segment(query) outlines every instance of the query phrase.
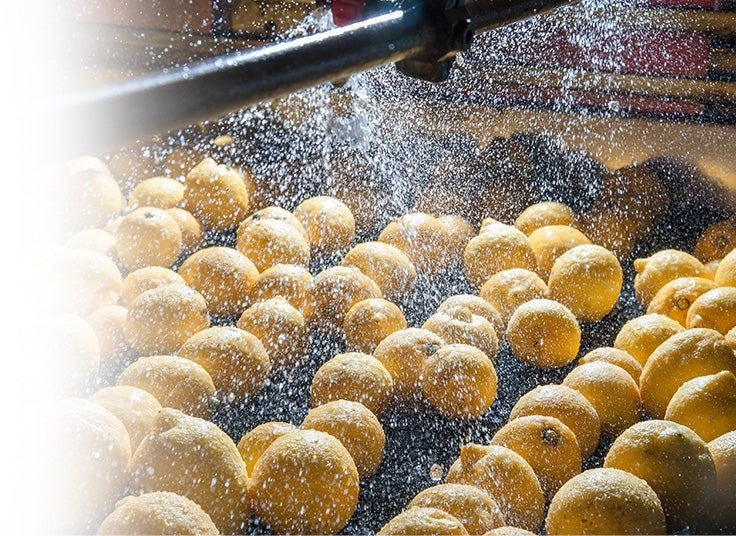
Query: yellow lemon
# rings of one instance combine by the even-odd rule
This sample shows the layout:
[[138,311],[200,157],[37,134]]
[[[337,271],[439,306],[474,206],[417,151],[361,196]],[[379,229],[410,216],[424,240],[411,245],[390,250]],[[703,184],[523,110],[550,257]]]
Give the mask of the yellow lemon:
[[546,201],[534,204],[524,209],[516,219],[514,225],[525,234],[529,235],[537,229],[547,226],[573,226],[575,222],[576,218],[575,214],[572,209],[563,203]]
[[386,299],[391,301],[396,302],[409,295],[417,279],[417,270],[407,254],[395,246],[382,242],[363,242],[353,247],[345,256],[341,262],[342,266],[351,266],[359,269],[366,275],[375,281]]
[[606,362],[620,367],[626,371],[638,385],[640,377],[642,371],[642,367],[634,357],[626,351],[611,347],[600,347],[592,350],[583,356],[578,361],[578,365],[599,361]]
[[733,508],[733,498],[736,494],[736,431],[732,431],[711,441],[707,446],[715,464],[716,474],[716,488],[712,505],[709,509],[714,520],[717,528],[729,530],[736,525],[736,512]]
[[373,298],[355,303],[348,311],[343,322],[343,329],[348,349],[356,352],[372,353],[380,342],[393,332],[407,328],[407,322],[401,310],[394,304],[381,298]]
[[634,287],[637,298],[641,304],[647,307],[658,291],[669,282],[681,277],[708,277],[707,271],[701,262],[694,257],[682,251],[669,249],[659,251],[647,258],[637,259],[633,262],[636,273],[634,280]]
[[459,484],[441,484],[426,489],[417,494],[408,505],[407,508],[437,508],[450,514],[459,520],[470,534],[483,534],[489,530],[504,525],[504,520],[496,501],[486,492],[474,486]]
[[303,225],[308,237],[311,248],[320,254],[328,257],[340,254],[349,248],[355,239],[355,220],[350,210],[346,205],[336,198],[328,196],[320,196],[307,199],[294,209],[294,215]]
[[376,348],[374,355],[384,366],[393,379],[394,392],[401,398],[408,399],[414,398],[421,393],[422,385],[422,375],[425,363],[429,357],[433,355],[444,345],[444,341],[437,335],[427,330],[414,328],[408,328],[393,333],[384,339]]
[[492,276],[484,283],[479,292],[479,296],[493,306],[500,314],[503,321],[504,328],[513,314],[520,305],[532,300],[545,298],[548,290],[546,283],[534,272],[521,268],[513,268],[498,272]]
[[725,335],[736,325],[736,287],[720,287],[703,293],[693,302],[687,314],[686,324],[687,328],[711,328]]
[[492,276],[498,272],[514,268],[521,268],[536,272],[538,267],[536,257],[528,237],[523,233],[514,227],[494,222],[468,243],[463,255],[464,269],[469,281],[475,288],[479,288]]
[[403,216],[389,223],[379,235],[378,241],[395,246],[407,255],[419,273],[423,274],[429,277],[435,277],[444,271],[451,254],[450,243],[450,237],[441,222],[431,215],[419,212],[415,212]]
[[175,220],[164,210],[151,207],[142,207],[135,210],[123,217],[114,233],[118,258],[127,270],[135,270],[147,266],[159,266],[168,267],[172,265],[182,250],[182,234]]
[[451,535],[467,535],[468,533],[461,521],[445,511],[435,508],[415,507],[404,511],[393,518],[380,529],[376,536],[388,536]]
[[111,386],[99,390],[91,397],[92,401],[102,406],[113,414],[122,422],[129,434],[132,452],[136,450],[141,441],[152,429],[154,419],[162,407],[158,400],[151,394],[145,390],[130,386]]
[[544,280],[548,279],[553,265],[557,258],[567,251],[577,246],[592,243],[581,231],[566,225],[551,225],[538,228],[527,235],[537,260],[538,269],[538,273]]
[[248,474],[252,474],[256,463],[265,451],[273,442],[277,438],[297,430],[297,427],[292,424],[284,422],[268,422],[257,426],[244,435],[237,444],[238,449],[245,462]]
[[154,207],[164,209],[169,209],[180,205],[183,201],[185,188],[183,183],[174,179],[163,177],[155,177],[144,180],[136,185],[130,195],[128,201],[128,208],[132,210],[142,207]]
[[225,231],[236,227],[246,216],[249,205],[249,195],[243,176],[237,171],[224,165],[218,165],[212,158],[205,158],[187,173],[185,179],[184,208],[193,214],[206,230]]
[[495,361],[499,343],[497,335],[493,327],[486,318],[472,313],[470,309],[463,306],[447,308],[442,312],[438,312],[428,318],[421,328],[434,332],[448,344],[466,344],[479,348],[490,360]]
[[300,311],[304,309],[308,286],[312,280],[312,276],[306,268],[297,265],[277,264],[263,271],[255,280],[251,289],[250,298],[252,303],[278,297],[284,298],[295,308]]
[[703,294],[716,288],[715,283],[709,279],[697,277],[681,277],[673,280],[666,284],[657,292],[647,308],[647,314],[662,314],[677,321],[685,327],[688,313],[693,303]]
[[121,293],[121,304],[128,306],[141,294],[146,291],[161,286],[172,284],[187,285],[182,276],[170,269],[157,266],[148,266],[133,271],[128,274],[122,282]]
[[648,314],[627,321],[618,333],[614,342],[614,347],[626,351],[636,359],[643,368],[651,354],[658,346],[675,334],[684,331],[684,327],[678,322],[661,314]]

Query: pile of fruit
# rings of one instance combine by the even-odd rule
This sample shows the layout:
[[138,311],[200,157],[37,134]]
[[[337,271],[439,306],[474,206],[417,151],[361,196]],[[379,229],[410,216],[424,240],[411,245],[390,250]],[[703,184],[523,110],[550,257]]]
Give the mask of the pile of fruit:
[[460,189],[427,185],[412,211],[378,226],[360,216],[375,207],[353,190],[346,197],[320,195],[297,201],[294,209],[253,204],[260,186],[251,173],[207,159],[168,168],[168,176],[118,182],[103,161],[87,156],[64,166],[70,202],[62,207],[67,236],[48,261],[60,291],[42,321],[41,352],[58,399],[43,417],[56,446],[48,457],[53,531],[109,534],[216,534],[271,533],[488,534],[661,534],[679,531],[736,531],[736,219],[720,219],[700,234],[693,253],[667,248],[630,262],[638,242],[655,228],[668,211],[670,196],[658,176],[636,166],[608,174],[592,205],[579,212],[560,202],[543,201],[516,208],[501,203],[463,201]]

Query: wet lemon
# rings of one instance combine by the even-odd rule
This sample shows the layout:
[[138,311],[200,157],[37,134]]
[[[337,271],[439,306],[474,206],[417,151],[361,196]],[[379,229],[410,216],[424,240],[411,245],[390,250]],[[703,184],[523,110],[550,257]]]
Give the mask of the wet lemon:
[[545,298],[548,289],[546,283],[534,272],[519,267],[498,272],[489,278],[480,289],[479,296],[488,302],[500,313],[505,327],[512,315],[520,305],[531,300]]
[[196,362],[177,356],[150,356],[140,358],[125,369],[118,378],[118,385],[137,387],[153,395],[163,406],[179,410],[196,417],[209,418],[212,413],[212,398],[215,392],[215,386],[209,373]]
[[290,264],[308,266],[310,259],[309,245],[302,235],[292,226],[276,219],[265,219],[252,224],[238,227],[237,236],[237,249],[251,260],[260,272],[279,264]]
[[658,496],[665,515],[668,532],[677,531],[693,524],[709,503],[715,484],[716,476],[714,463],[704,442],[691,429],[673,422],[658,420],[651,420],[638,423],[629,428],[615,440],[604,461],[604,467],[620,469],[645,480]]
[[617,302],[623,282],[623,274],[619,261],[611,252],[600,246],[589,244],[573,247],[556,259],[551,270],[548,282],[548,297],[566,305],[579,320],[586,322],[598,321],[611,311]]
[[459,307],[463,307],[469,310],[473,314],[485,318],[491,325],[497,335],[502,334],[505,328],[505,324],[499,311],[492,305],[484,299],[478,296],[470,294],[462,294],[449,297],[438,306],[436,313],[445,313],[449,310]]
[[550,384],[537,387],[523,395],[513,407],[509,416],[509,421],[526,415],[544,415],[557,418],[574,433],[580,447],[583,459],[587,458],[597,449],[600,433],[600,421],[595,408],[581,393],[567,386]]
[[121,263],[129,270],[134,270],[147,266],[158,266],[169,267],[176,260],[182,249],[182,234],[175,220],[161,208],[143,207],[135,210],[123,217],[114,233],[117,255]]
[[434,332],[448,344],[467,344],[477,348],[493,361],[495,361],[499,343],[497,335],[493,327],[486,318],[474,314],[467,308],[462,306],[448,308],[429,317],[422,326],[422,328]]
[[283,298],[278,297],[256,303],[244,311],[240,317],[237,324],[239,328],[255,335],[263,345],[267,353],[274,371],[292,370],[302,364],[308,356],[309,335],[303,315]]
[[348,207],[336,198],[328,196],[320,196],[306,199],[294,210],[294,215],[303,225],[308,237],[311,248],[321,255],[330,256],[338,255],[348,249],[352,244],[355,238],[355,221],[353,215]]
[[499,445],[485,446],[470,444],[462,447],[459,459],[454,463],[448,472],[446,479],[447,483],[458,483],[472,485],[484,490],[497,502],[506,523],[537,533],[541,528],[544,517],[545,498],[536,475],[532,467],[521,455],[510,449]]
[[383,298],[381,290],[372,279],[362,273],[358,268],[337,266],[324,270],[314,277],[307,291],[307,298],[305,306],[304,315],[309,323],[330,329],[341,328],[346,315],[352,306],[361,301],[372,298]]
[[111,173],[126,190],[130,190],[136,184],[145,178],[157,175],[162,171],[151,151],[146,149],[140,143],[136,145],[125,147],[115,151],[108,160],[108,165]]
[[408,505],[408,509],[419,507],[424,508],[437,508],[450,514],[459,520],[470,534],[483,534],[489,530],[504,525],[504,520],[496,501],[486,492],[474,486],[459,484],[441,484],[426,489],[417,494]]
[[490,277],[499,272],[513,268],[521,268],[536,272],[537,268],[537,260],[528,237],[516,228],[499,223],[495,223],[490,225],[483,231],[469,242],[464,252],[463,258],[465,273],[472,285],[476,288],[480,288]]
[[250,298],[252,303],[277,297],[282,297],[298,310],[303,311],[308,287],[312,280],[312,276],[306,268],[296,265],[278,264],[265,270],[256,278],[251,289]]
[[581,393],[595,408],[600,420],[601,430],[604,434],[617,435],[641,419],[642,403],[639,389],[636,383],[626,371],[620,367],[603,361],[594,361],[574,368],[564,379],[563,384]]
[[58,390],[59,394],[76,394],[85,389],[92,381],[98,373],[100,366],[100,347],[94,330],[85,320],[78,316],[70,314],[59,314],[43,318],[39,323],[39,327],[44,336],[38,341],[40,345],[39,359],[54,385]]
[[736,357],[723,336],[716,331],[704,328],[694,328],[679,333],[671,337],[656,349],[652,354],[643,369],[640,380],[641,394],[645,410],[654,418],[662,418],[672,397],[682,384],[695,377],[718,373],[722,370],[728,370],[736,374]]
[[614,347],[626,351],[636,359],[643,368],[651,354],[658,346],[675,334],[685,330],[679,322],[660,314],[648,314],[627,321],[618,333],[614,342]]
[[49,501],[40,503],[51,507],[53,530],[68,533],[89,533],[94,531],[102,520],[113,508],[117,499],[125,490],[128,484],[131,453],[130,441],[125,427],[111,412],[99,405],[85,399],[69,398],[55,403],[44,412],[41,431],[46,444],[54,447],[46,450],[43,466],[44,474],[47,478],[46,486],[39,490],[41,497]]
[[249,195],[242,175],[237,171],[224,165],[218,165],[212,158],[205,158],[187,173],[185,179],[184,208],[193,214],[206,230],[225,231],[236,227],[246,217],[249,204]]
[[186,341],[178,351],[178,355],[196,363],[209,373],[217,390],[226,397],[249,398],[259,392],[266,384],[271,367],[269,356],[261,341],[253,334],[235,327],[225,326],[216,326],[198,332]]
[[266,450],[255,465],[249,488],[256,516],[275,533],[334,534],[342,529],[354,513],[358,501],[359,475],[351,456],[339,440],[328,434],[314,430],[299,430],[276,439]]
[[689,328],[711,328],[725,335],[736,325],[736,288],[732,287],[720,287],[703,293],[693,302],[687,314],[686,325]]
[[140,354],[164,354],[176,352],[187,339],[210,325],[209,316],[205,299],[198,292],[186,286],[173,284],[158,287],[142,293],[130,304],[124,329],[126,342]]
[[526,530],[518,527],[508,526],[502,526],[504,527],[499,527],[490,531],[486,532],[484,536],[532,536],[536,534]]
[[502,427],[492,438],[491,445],[505,446],[521,455],[532,467],[539,480],[540,485],[547,499],[551,499],[564,483],[581,472],[581,451],[574,433],[558,419],[549,416],[529,415],[512,420]]
[[453,264],[458,265],[462,264],[463,253],[470,240],[476,236],[476,232],[474,227],[469,221],[462,217],[457,215],[443,215],[436,218],[445,229],[449,238],[449,256]]
[[154,419],[162,407],[158,400],[151,394],[144,390],[129,385],[106,387],[98,391],[91,397],[92,401],[102,406],[109,411],[122,422],[129,434],[132,452],[136,450],[141,441],[152,429]]
[[205,299],[210,313],[219,316],[232,316],[241,314],[247,304],[251,287],[258,276],[258,272],[254,264],[244,255],[235,249],[226,247],[210,247],[198,251],[186,259],[182,264],[178,272],[184,279],[187,285],[200,293]]
[[148,290],[162,286],[171,284],[186,285],[185,280],[177,273],[167,268],[156,266],[150,266],[138,269],[129,273],[122,282],[120,302],[124,305],[129,306],[139,295]]
[[154,207],[164,209],[168,209],[178,206],[183,202],[185,189],[184,184],[174,179],[163,177],[154,177],[145,180],[136,185],[129,197],[128,202],[128,209],[134,209],[142,207]]
[[241,223],[241,226],[246,227],[257,222],[270,219],[273,220],[281,221],[293,227],[307,240],[310,240],[301,222],[294,214],[283,208],[275,206],[269,206],[253,213]]
[[245,465],[235,445],[228,435],[211,422],[189,416],[170,408],[164,408],[155,419],[152,432],[144,438],[132,459],[132,475],[130,493],[135,494],[159,491],[170,491],[186,497],[197,503],[209,516],[222,533],[228,534],[245,532],[250,512],[247,488],[247,474]]
[[468,533],[461,521],[445,511],[435,508],[415,507],[404,511],[393,518],[380,529],[376,536],[403,535],[407,536],[432,535],[467,535]]
[[717,374],[697,377],[682,384],[669,402],[664,418],[686,426],[696,432],[706,443],[728,432],[736,430],[736,376],[728,371],[722,371]]
[[597,361],[606,362],[620,367],[626,371],[638,385],[640,377],[642,371],[642,367],[634,357],[626,351],[611,347],[601,347],[592,350],[579,359],[578,364],[581,365]]
[[735,327],[730,330],[729,331],[725,336],[727,342],[736,353],[736,327]]
[[323,364],[318,370],[313,378],[310,390],[311,402],[314,407],[331,401],[343,399],[359,402],[375,414],[380,417],[389,405],[393,392],[393,380],[388,371],[379,360],[369,354],[355,353],[345,353],[337,355]]
[[321,431],[331,435],[339,440],[350,454],[361,478],[373,475],[378,469],[383,459],[384,449],[386,439],[382,426],[373,413],[359,402],[344,400],[334,400],[318,406],[310,410],[302,423],[301,428]]
[[465,344],[447,344],[426,358],[421,374],[422,393],[432,407],[441,413],[451,417],[465,419],[477,419],[484,415],[490,408],[496,397],[498,379],[492,360],[478,348]]
[[577,246],[592,243],[581,231],[566,225],[552,225],[538,228],[530,233],[528,235],[531,246],[536,256],[538,268],[538,273],[543,280],[548,279],[553,265],[557,258],[567,251]]
[[542,368],[551,368],[563,366],[574,360],[580,347],[581,333],[577,320],[568,308],[557,302],[545,299],[535,299],[520,305],[512,315],[507,325],[506,336],[514,356],[521,361]]
[[92,328],[96,334],[100,350],[100,363],[103,368],[114,368],[125,359],[131,351],[125,341],[124,328],[127,316],[127,309],[117,305],[111,305],[99,309],[86,317],[86,321]]
[[546,201],[534,204],[526,208],[522,212],[516,219],[514,225],[525,234],[529,235],[534,231],[540,228],[548,226],[572,226],[575,222],[576,217],[572,209],[563,203]]
[[171,216],[177,224],[182,234],[182,253],[186,254],[190,254],[196,251],[202,245],[204,240],[200,223],[197,220],[188,210],[176,207],[165,210]]
[[407,255],[419,273],[432,277],[436,276],[444,271],[451,254],[450,245],[450,237],[441,222],[431,215],[419,212],[415,212],[403,216],[389,223],[379,235],[378,241],[392,245],[396,247]]
[[647,307],[660,289],[669,282],[681,277],[707,277],[708,275],[702,263],[691,255],[682,251],[669,249],[659,251],[647,258],[637,259],[633,262],[637,274],[634,279],[634,287],[637,298],[641,304]]
[[647,482],[627,472],[611,468],[596,468],[584,472],[574,477],[562,486],[551,502],[546,520],[546,531],[548,535],[585,534],[667,534],[665,518],[659,499]]
[[99,169],[75,169],[60,183],[65,186],[59,192],[63,200],[59,205],[62,211],[62,217],[71,229],[81,229],[93,227],[103,227],[121,212],[124,202],[119,185],[109,173]]
[[346,342],[349,350],[359,352],[372,353],[376,347],[385,337],[398,330],[407,328],[407,323],[401,310],[394,304],[381,298],[374,298],[358,302],[351,307],[345,317],[343,324]]
[[65,244],[65,247],[72,249],[88,249],[99,252],[111,259],[116,259],[115,242],[114,236],[109,232],[103,229],[84,229],[74,234]]
[[152,534],[171,535],[191,534],[216,536],[220,533],[208,514],[197,504],[184,496],[169,492],[155,492],[134,496],[128,496],[117,503],[114,511],[103,521],[96,534],[103,535],[116,535],[120,534],[137,535],[148,535]]
[[374,355],[384,366],[392,377],[395,394],[404,399],[416,397],[421,391],[423,369],[427,359],[433,355],[444,345],[444,341],[437,335],[427,330],[414,328],[408,328],[393,333],[384,339],[376,348]]
[[265,451],[273,442],[277,438],[297,430],[297,427],[290,423],[273,421],[261,424],[252,429],[241,438],[237,445],[239,451],[245,462],[248,474],[252,474],[255,464]]
[[359,269],[365,274],[376,282],[387,300],[398,302],[410,293],[417,279],[417,270],[408,256],[397,247],[387,243],[379,242],[365,242],[356,245],[347,253],[341,262],[342,266],[351,266]]
[[163,166],[168,176],[176,178],[183,178],[204,159],[204,151],[198,147],[190,147],[176,146],[166,155]]
[[736,247],[736,217],[733,216],[727,219],[717,222],[708,227],[701,235],[696,243],[694,250],[694,256],[704,263],[722,259]]
[[717,272],[718,267],[721,261],[720,259],[705,263],[704,266],[706,270],[707,275],[706,277],[710,279],[714,280]]
[[716,288],[715,282],[709,279],[698,277],[683,277],[671,281],[663,286],[654,297],[647,308],[647,313],[652,314],[662,314],[678,321],[681,325],[685,326],[688,312],[691,306],[699,296],[711,290]]
[[732,431],[713,440],[707,445],[709,451],[714,461],[716,472],[716,488],[710,512],[718,528],[729,530],[736,525],[736,512],[733,507],[733,498],[736,494],[736,431]]
[[116,304],[120,296],[122,283],[122,277],[119,269],[111,259],[96,251],[84,249],[77,249],[57,248],[50,253],[54,256],[50,261],[52,270],[50,286],[54,289],[56,295],[52,297],[52,303],[56,311],[86,315],[104,306]]
[[722,259],[718,266],[714,279],[715,283],[719,286],[727,286],[731,287],[736,286],[736,248]]

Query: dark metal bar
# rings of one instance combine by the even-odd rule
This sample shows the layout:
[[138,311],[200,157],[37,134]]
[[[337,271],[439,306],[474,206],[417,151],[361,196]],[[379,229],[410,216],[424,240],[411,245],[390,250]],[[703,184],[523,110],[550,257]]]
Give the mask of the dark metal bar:
[[546,13],[566,4],[576,3],[580,0],[464,0],[463,5],[477,32],[487,31],[519,20]]

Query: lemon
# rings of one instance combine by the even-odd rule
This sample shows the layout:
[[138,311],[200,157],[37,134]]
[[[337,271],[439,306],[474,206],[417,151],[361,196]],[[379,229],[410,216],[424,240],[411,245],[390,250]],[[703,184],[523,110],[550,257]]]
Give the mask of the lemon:
[[268,422],[257,426],[244,435],[237,444],[237,448],[244,460],[248,474],[252,474],[255,464],[265,451],[273,442],[277,438],[297,430],[297,427],[292,424],[284,422]]
[[417,279],[417,270],[410,258],[399,248],[390,244],[382,242],[363,242],[353,247],[345,256],[341,262],[342,266],[351,266],[359,269],[366,275],[375,281],[386,299],[394,302],[398,302],[410,293]]
[[426,489],[417,494],[408,505],[407,508],[437,508],[450,514],[459,520],[470,534],[483,534],[489,530],[504,525],[504,519],[497,504],[488,493],[474,486],[459,484],[441,484]]
[[634,267],[637,273],[634,280],[634,289],[639,302],[646,307],[661,288],[669,282],[681,277],[708,277],[707,273],[702,263],[691,255],[682,251],[669,249],[659,251],[647,258],[634,260]]
[[484,283],[479,292],[479,296],[490,304],[500,313],[504,327],[519,306],[531,300],[545,298],[548,290],[546,283],[534,272],[519,267],[498,272],[492,276]]
[[614,347],[626,351],[636,359],[643,368],[651,354],[658,346],[675,334],[684,331],[684,327],[675,320],[660,314],[648,314],[627,321],[618,333],[614,342]]
[[435,508],[415,507],[407,510],[394,517],[379,530],[377,536],[403,535],[407,536],[432,535],[467,535],[468,533],[461,521],[443,510]]
[[346,314],[343,324],[346,342],[349,350],[367,353],[372,353],[380,342],[393,332],[407,328],[407,322],[402,312],[395,304],[380,298],[373,298],[355,303]]
[[710,290],[700,295],[692,304],[687,314],[686,324],[688,328],[711,328],[725,335],[736,325],[736,287],[722,287]]
[[514,225],[525,234],[529,235],[537,229],[547,226],[573,226],[577,217],[570,207],[562,203],[546,201],[534,204],[524,209],[516,219]]
[[[682,325],[686,327],[686,319],[691,306],[701,295],[716,288],[715,283],[709,279],[697,277],[685,277],[675,279],[664,285],[656,294],[647,308],[647,313],[663,314],[677,321]],[[700,328],[709,326],[696,326]]]
[[538,268],[535,254],[528,237],[516,228],[499,223],[495,223],[490,225],[468,243],[463,255],[464,269],[469,281],[475,288],[479,288],[492,276],[498,272],[514,268],[521,268],[536,272]]

